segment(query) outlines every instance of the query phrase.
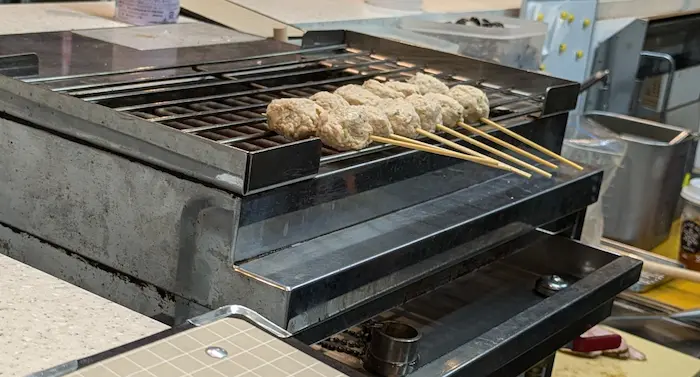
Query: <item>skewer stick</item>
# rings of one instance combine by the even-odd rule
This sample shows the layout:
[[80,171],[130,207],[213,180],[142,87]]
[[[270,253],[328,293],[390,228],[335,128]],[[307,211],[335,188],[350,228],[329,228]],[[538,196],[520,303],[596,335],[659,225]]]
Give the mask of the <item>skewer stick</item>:
[[418,150],[426,152],[460,159],[476,163],[490,167],[497,167],[497,164],[489,160],[464,154],[442,148],[431,146],[433,147],[427,147],[423,145],[412,142],[406,142],[383,137],[377,136],[371,136],[371,139],[376,142],[394,145],[414,150]]
[[503,167],[503,170],[507,170],[524,177],[531,178],[532,175],[519,169],[518,169],[487,156],[446,139],[432,133],[426,131],[422,129],[415,130],[421,135],[425,136],[455,149],[462,152],[482,158],[490,160],[496,163],[499,167]]
[[558,168],[557,165],[543,159],[517,147],[493,136],[487,133],[469,125],[459,121],[458,125],[493,142],[513,151],[533,160],[538,162],[546,166],[554,169]]
[[534,142],[508,129],[497,123],[485,118],[479,119],[486,124],[491,126],[520,141],[539,151],[564,163],[579,170],[583,170],[583,167],[569,160]]
[[[435,146],[421,141],[402,136],[394,134],[391,134],[389,137],[396,140],[412,143],[421,145],[425,146],[429,148],[435,148]],[[480,156],[475,156],[478,157]]]
[[685,139],[689,134],[689,132],[687,131],[683,131],[680,133],[669,142],[668,144],[672,145],[676,144],[681,141]]
[[[504,171],[513,172],[517,174],[524,173],[527,177],[528,173],[512,167],[480,153],[475,151],[471,151],[476,153],[475,157],[479,157],[497,163],[493,167]],[[435,148],[435,146],[421,141],[398,135],[392,134],[390,138],[400,141],[417,144],[425,146],[429,148]]]
[[437,129],[440,130],[476,146],[507,160],[546,177],[550,179],[553,175],[532,165],[518,159],[510,155],[499,150],[489,146],[474,139],[451,129],[441,125],[437,125]]
[[[637,255],[621,250],[618,247],[611,250],[614,253],[626,256],[640,260],[643,262],[642,268],[647,271],[666,275],[675,279],[680,279],[700,283],[700,272],[690,270],[647,260]],[[611,249],[606,248],[607,251]]]
[[[498,161],[490,157],[471,149],[452,142],[448,140],[434,134],[426,131],[422,129],[416,129],[416,132],[422,135],[444,144],[460,151],[467,154],[498,162]],[[415,140],[417,142],[423,143],[422,142]]]

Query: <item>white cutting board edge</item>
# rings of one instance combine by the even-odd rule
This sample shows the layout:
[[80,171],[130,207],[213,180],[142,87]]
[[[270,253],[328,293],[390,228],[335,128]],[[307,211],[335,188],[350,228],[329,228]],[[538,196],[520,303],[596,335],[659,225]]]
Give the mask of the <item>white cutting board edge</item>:
[[623,336],[626,342],[646,355],[647,361],[621,360],[605,357],[600,357],[593,359],[589,359],[558,352],[556,356],[552,377],[659,377],[663,376],[676,377],[700,377],[700,360],[690,356],[630,334],[609,327],[609,329]]

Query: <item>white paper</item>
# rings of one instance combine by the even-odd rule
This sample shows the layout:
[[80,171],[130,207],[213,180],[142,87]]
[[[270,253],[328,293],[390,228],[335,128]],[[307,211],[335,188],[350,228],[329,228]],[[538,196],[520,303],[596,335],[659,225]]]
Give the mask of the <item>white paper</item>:
[[172,23],[177,22],[180,10],[180,0],[116,0],[116,7],[115,18],[119,21],[137,25],[159,24]]

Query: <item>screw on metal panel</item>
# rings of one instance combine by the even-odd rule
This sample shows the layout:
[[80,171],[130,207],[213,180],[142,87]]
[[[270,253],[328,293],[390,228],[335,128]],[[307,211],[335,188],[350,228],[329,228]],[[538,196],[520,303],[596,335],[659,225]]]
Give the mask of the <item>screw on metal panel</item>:
[[559,52],[560,54],[566,51],[567,47],[568,46],[564,43],[563,43],[559,45]]
[[535,291],[540,294],[546,296],[550,296],[568,287],[570,284],[567,280],[557,275],[546,275],[539,278],[536,283],[535,287]]
[[544,20],[544,14],[542,13],[538,13],[536,19],[536,20],[540,22]]
[[212,347],[207,347],[205,351],[209,356],[218,359],[222,359],[228,356],[228,352],[223,348],[215,346],[210,346]]
[[582,58],[584,55],[584,54],[582,50],[578,50],[575,55],[575,56],[577,60]]
[[568,12],[564,11],[562,11],[560,15],[561,19],[566,20],[568,18],[569,14]]
[[575,16],[573,14],[569,14],[567,19],[568,23],[572,23],[575,19]]
[[540,64],[539,69],[541,71],[545,71],[546,69],[546,65],[544,64]]
[[590,27],[591,21],[591,20],[587,18],[585,19],[584,19],[582,24],[584,29],[588,27],[589,25]]

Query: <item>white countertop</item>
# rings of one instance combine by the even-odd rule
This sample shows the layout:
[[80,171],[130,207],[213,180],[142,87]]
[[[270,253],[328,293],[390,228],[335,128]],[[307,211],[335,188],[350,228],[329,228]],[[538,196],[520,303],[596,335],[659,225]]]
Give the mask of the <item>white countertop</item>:
[[22,376],[66,362],[92,355],[164,330],[168,326],[109,301],[8,257],[0,254],[0,324],[0,377]]
[[[0,4],[0,35],[26,33],[93,29],[127,27],[131,25],[113,20],[115,2],[110,1],[106,2],[76,2],[54,3],[24,4]],[[179,22],[196,22],[186,17],[180,17]]]
[[[289,24],[299,24],[351,20],[398,17],[415,14],[421,12],[406,12],[376,7],[365,4],[364,0],[299,0],[287,1],[265,0],[229,0],[257,12],[264,14]],[[514,9],[520,9],[521,0],[424,0],[423,7],[423,12],[463,12],[497,10]]]
[[101,28],[124,27],[130,25],[112,20],[115,5],[111,2],[89,2],[85,3],[56,3],[34,4],[6,4],[0,5],[0,34],[12,34],[68,30]]

